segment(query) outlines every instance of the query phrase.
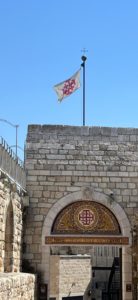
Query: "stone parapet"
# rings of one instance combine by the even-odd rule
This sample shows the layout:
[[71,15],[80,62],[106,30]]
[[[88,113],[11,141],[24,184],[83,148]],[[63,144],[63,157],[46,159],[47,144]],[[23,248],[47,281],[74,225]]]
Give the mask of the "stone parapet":
[[58,136],[58,138],[63,140],[68,138],[70,140],[74,139],[74,140],[79,138],[77,137],[89,138],[89,140],[99,140],[99,138],[102,140],[108,140],[105,138],[110,137],[110,141],[111,139],[115,142],[119,141],[130,142],[137,142],[138,140],[138,128],[121,128],[103,127],[99,127],[77,126],[55,125],[29,125],[28,128],[27,142],[38,142],[43,141],[46,139],[52,139]]
[[36,288],[36,279],[35,275],[22,273],[0,273],[0,299],[3,300],[35,300],[37,299],[35,294]]

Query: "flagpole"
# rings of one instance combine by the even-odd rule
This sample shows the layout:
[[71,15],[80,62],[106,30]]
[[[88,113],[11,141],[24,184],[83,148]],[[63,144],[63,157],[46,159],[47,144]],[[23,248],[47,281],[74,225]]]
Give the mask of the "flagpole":
[[83,62],[81,65],[83,68],[83,126],[85,126],[85,63],[87,59],[87,57],[86,56],[82,56],[81,58]]

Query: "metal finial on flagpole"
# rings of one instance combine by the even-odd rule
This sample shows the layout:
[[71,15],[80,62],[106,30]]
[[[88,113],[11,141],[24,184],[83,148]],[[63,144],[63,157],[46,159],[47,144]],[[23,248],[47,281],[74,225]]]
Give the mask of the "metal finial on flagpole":
[[83,126],[85,126],[85,63],[87,59],[87,58],[84,54],[81,58],[83,62],[81,65],[83,68]]

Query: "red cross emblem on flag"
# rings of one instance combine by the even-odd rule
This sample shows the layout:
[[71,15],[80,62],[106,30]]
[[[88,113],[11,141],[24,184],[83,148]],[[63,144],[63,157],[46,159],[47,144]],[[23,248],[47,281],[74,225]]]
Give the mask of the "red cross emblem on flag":
[[70,79],[66,81],[65,81],[64,85],[62,91],[63,89],[63,95],[65,96],[70,95],[73,91],[75,87],[76,83],[75,79]]
[[66,80],[54,86],[54,90],[55,90],[58,96],[58,100],[61,101],[62,101],[62,99],[70,95],[76,90],[79,88],[80,88],[80,68],[73,76]]

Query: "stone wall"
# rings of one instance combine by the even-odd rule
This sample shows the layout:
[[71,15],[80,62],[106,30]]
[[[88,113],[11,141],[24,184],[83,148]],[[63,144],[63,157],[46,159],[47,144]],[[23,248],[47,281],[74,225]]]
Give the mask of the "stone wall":
[[21,265],[21,258],[22,236],[23,227],[22,220],[22,196],[17,188],[16,184],[11,183],[11,180],[6,176],[5,176],[3,172],[0,172],[0,272],[19,272]]
[[138,129],[116,128],[86,127],[56,126],[51,126],[29,125],[26,145],[26,160],[25,162],[27,174],[27,188],[30,198],[30,206],[28,212],[25,241],[27,245],[26,257],[32,262],[35,268],[41,263],[41,250],[40,248],[43,223],[49,210],[56,201],[68,194],[79,190],[83,187],[88,186],[93,188],[97,191],[113,196],[115,199],[125,211],[131,223],[133,224],[134,216],[138,211]]
[[35,276],[31,274],[17,273],[12,273],[6,274],[0,274],[0,299],[3,300],[32,300],[36,299],[35,290]]
[[27,300],[25,299],[31,300],[36,299],[36,279],[34,275],[30,274],[19,273],[21,269],[22,261],[22,247],[23,225],[23,203],[25,203],[25,198],[23,201],[24,192],[6,175],[0,170],[0,299],[3,300],[20,300],[18,299]]

